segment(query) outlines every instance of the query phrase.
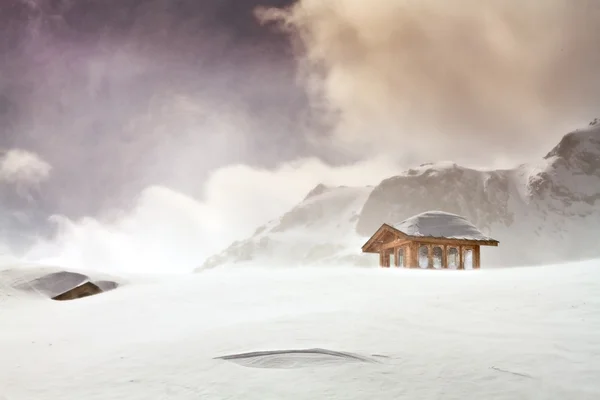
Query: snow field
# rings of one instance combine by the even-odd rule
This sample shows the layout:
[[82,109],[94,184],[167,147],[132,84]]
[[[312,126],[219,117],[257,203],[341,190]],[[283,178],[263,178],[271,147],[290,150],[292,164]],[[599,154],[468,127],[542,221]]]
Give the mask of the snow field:
[[[8,400],[103,399],[369,399],[600,399],[600,305],[600,260],[554,266],[473,271],[436,271],[345,268],[319,269],[218,269],[188,276],[159,276],[131,282],[111,292],[69,302],[56,302],[41,298],[9,296],[0,304],[0,395]],[[364,357],[383,356],[380,363],[320,363],[309,358],[302,368],[286,369],[250,368],[217,357],[246,352],[311,348],[353,353]]]

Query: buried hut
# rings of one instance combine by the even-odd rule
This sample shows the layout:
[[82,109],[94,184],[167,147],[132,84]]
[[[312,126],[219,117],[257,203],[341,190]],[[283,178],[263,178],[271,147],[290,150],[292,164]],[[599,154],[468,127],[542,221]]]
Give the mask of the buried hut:
[[67,300],[72,300],[103,293],[102,289],[92,282],[88,281],[78,286],[73,288],[72,288],[60,294],[51,298],[54,300],[62,301]]
[[102,293],[107,290],[100,287],[103,286],[90,281],[88,277],[82,274],[64,271],[46,274],[34,280],[20,285],[18,288],[28,291],[33,291],[51,299],[60,301],[67,300],[72,300]]
[[378,253],[381,267],[393,267],[444,269],[480,269],[481,263],[480,246],[498,246],[499,242],[485,235],[472,224],[462,216],[439,211],[429,211],[412,217],[398,224],[393,225],[383,224],[362,247],[363,253]]

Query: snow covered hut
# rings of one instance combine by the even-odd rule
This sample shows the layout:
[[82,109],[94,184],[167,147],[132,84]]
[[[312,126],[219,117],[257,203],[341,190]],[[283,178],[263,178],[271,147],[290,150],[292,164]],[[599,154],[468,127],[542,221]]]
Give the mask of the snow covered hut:
[[54,300],[60,301],[77,299],[101,293],[105,291],[95,283],[91,282],[87,276],[82,274],[65,271],[61,271],[53,273],[47,274],[28,282],[24,283],[16,287],[19,289],[36,292]]
[[363,253],[380,253],[380,267],[394,267],[447,269],[477,269],[481,266],[480,246],[498,246],[499,242],[483,234],[471,223],[462,216],[439,211],[429,211],[409,218],[398,224],[393,225],[383,224],[362,247]]

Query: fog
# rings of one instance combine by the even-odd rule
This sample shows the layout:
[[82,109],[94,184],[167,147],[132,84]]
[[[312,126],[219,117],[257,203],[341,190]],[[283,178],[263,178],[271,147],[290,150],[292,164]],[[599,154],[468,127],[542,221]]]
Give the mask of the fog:
[[108,272],[157,273],[187,273],[201,266],[204,260],[222,250],[235,240],[241,240],[252,234],[257,227],[283,214],[303,199],[310,190],[318,184],[358,186],[373,185],[398,171],[397,165],[391,160],[383,158],[336,167],[326,164],[313,157],[283,165],[273,170],[251,168],[245,165],[233,165],[216,170],[209,177],[204,188],[205,200],[201,201],[164,186],[152,186],[142,191],[130,208],[97,217],[74,219],[59,215],[49,218],[57,230],[53,238],[39,238],[20,256],[21,260],[32,263]]

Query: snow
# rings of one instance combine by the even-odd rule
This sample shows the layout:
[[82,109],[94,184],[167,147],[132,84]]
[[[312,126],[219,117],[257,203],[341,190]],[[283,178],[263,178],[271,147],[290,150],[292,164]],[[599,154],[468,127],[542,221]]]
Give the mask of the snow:
[[441,211],[428,211],[409,218],[398,224],[393,225],[394,228],[410,236],[421,237],[429,237],[470,240],[478,240],[482,241],[493,240],[482,233],[471,223],[461,216],[454,214]]
[[[339,268],[217,269],[187,276],[128,277],[129,284],[106,293],[67,302],[57,302],[41,297],[22,296],[10,286],[16,281],[16,270],[0,277],[0,398],[8,400],[34,399],[38,400],[257,399],[522,399],[600,399],[600,297],[600,259],[563,265],[471,271],[432,271],[424,270]],[[274,358],[247,358],[247,365],[217,358],[252,352],[313,349],[352,354],[377,362],[345,362],[321,356],[294,357],[292,361]],[[29,277],[31,270],[22,270]]]

